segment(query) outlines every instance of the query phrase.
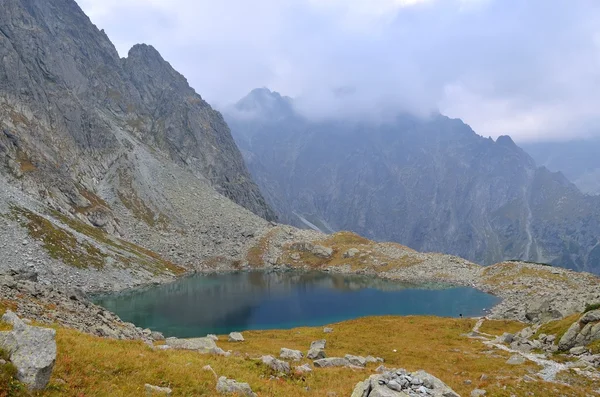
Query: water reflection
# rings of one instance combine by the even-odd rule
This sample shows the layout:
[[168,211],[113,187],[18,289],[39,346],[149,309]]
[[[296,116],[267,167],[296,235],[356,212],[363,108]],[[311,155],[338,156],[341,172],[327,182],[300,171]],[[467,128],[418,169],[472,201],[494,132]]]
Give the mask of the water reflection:
[[477,315],[497,302],[496,298],[470,288],[454,288],[442,289],[438,286],[418,286],[393,282],[369,277],[334,275],[322,273],[273,273],[251,272],[222,275],[197,276],[153,288],[97,298],[95,302],[120,315],[124,321],[163,332],[168,336],[190,337],[214,333],[224,334],[234,330],[281,328],[300,326],[322,325],[368,315],[407,314],[427,314],[444,316]]

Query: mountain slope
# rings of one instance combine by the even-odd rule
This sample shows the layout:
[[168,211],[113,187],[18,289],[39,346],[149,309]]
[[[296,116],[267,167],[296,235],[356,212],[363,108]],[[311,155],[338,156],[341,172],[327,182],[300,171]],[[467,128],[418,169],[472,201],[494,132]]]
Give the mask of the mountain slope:
[[[112,270],[115,281],[128,283],[122,269],[144,269],[141,275],[132,275],[131,280],[149,279],[162,273],[169,261],[189,268],[215,257],[230,260],[243,258],[245,248],[275,217],[248,173],[240,153],[221,114],[211,108],[151,46],[138,45],[122,60],[105,34],[96,28],[73,0],[5,0],[0,15],[0,178],[3,188],[0,197],[0,213],[7,221],[5,230],[18,226],[43,245],[37,253],[30,244],[26,255],[14,255],[8,246],[0,246],[0,254],[6,254],[5,267],[37,262],[41,272],[73,271],[62,266],[72,258],[82,258],[81,273],[92,272],[94,266]],[[102,284],[100,277],[89,275],[80,282]],[[128,243],[136,243],[154,251],[148,254],[137,245],[133,249]],[[89,249],[80,253],[83,242]]]
[[[599,200],[583,195],[561,175],[536,166],[535,162],[506,135],[495,141],[479,136],[463,123],[440,115],[425,120],[408,115],[400,115],[391,122],[381,123],[338,121],[312,122],[293,112],[291,100],[261,88],[240,101],[226,116],[251,171],[271,204],[285,221],[297,226],[313,225],[323,230],[351,230],[370,238],[396,241],[421,251],[439,251],[490,264],[506,259],[522,259],[553,263],[580,270],[600,271],[595,251],[600,224]],[[279,107],[270,104],[266,112],[261,111],[264,102],[280,101]],[[272,109],[284,109],[274,115]]]
[[600,158],[598,154],[600,151],[600,140],[596,138],[591,138],[561,142],[534,142],[523,144],[522,147],[534,158],[537,163],[546,167],[551,170],[561,172],[579,188],[582,192],[596,195],[600,194]]

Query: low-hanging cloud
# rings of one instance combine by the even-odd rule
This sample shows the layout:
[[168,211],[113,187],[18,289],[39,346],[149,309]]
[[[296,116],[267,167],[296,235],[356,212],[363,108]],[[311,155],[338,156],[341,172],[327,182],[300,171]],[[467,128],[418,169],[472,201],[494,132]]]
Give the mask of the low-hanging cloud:
[[310,117],[346,117],[350,115],[374,115],[405,111],[422,114],[437,110],[453,117],[460,117],[482,135],[510,134],[519,140],[560,139],[600,133],[600,124],[596,113],[600,106],[600,3],[595,0],[561,1],[532,0],[233,0],[77,0],[94,22],[105,29],[123,56],[134,43],[143,42],[154,45],[172,65],[186,76],[194,88],[213,104],[223,106],[236,101],[254,88],[264,86],[296,98],[299,108]]

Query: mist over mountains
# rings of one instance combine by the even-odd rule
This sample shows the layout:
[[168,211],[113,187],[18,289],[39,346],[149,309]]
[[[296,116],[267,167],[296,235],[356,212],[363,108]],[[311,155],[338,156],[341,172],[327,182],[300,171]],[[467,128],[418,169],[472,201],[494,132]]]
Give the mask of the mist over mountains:
[[297,226],[316,228],[324,231],[351,230],[374,239],[396,241],[418,250],[450,253],[487,264],[509,259],[520,259],[554,264],[578,270],[600,272],[600,253],[597,236],[600,231],[600,198],[585,195],[563,175],[538,166],[532,157],[514,143],[510,137],[502,136],[495,140],[481,137],[462,121],[438,114],[424,118],[402,113],[384,122],[337,120],[312,121],[296,111],[293,100],[263,88],[254,90],[224,114],[250,170],[269,203],[283,220]]
[[596,195],[600,194],[600,138],[590,138],[567,141],[565,142],[532,142],[521,145],[536,161],[540,165],[545,166],[550,170],[562,172],[569,180],[573,181],[582,192]]

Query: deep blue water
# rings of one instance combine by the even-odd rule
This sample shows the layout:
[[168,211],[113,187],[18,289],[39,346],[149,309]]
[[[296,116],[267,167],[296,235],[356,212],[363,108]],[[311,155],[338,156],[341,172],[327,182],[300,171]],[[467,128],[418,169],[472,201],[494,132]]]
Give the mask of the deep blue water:
[[437,285],[411,285],[367,277],[334,275],[323,273],[273,273],[252,272],[221,275],[196,276],[180,280],[171,284],[95,298],[95,302],[118,315],[125,321],[132,322],[138,326],[162,332],[167,336],[188,337],[203,336],[209,333],[219,334],[254,329],[280,329],[304,326],[319,326],[365,316],[386,315],[431,315],[452,317],[481,315],[487,309],[498,303],[499,299],[471,288],[447,288]]

